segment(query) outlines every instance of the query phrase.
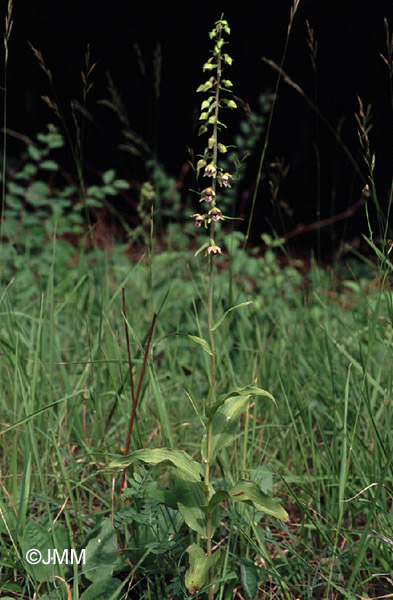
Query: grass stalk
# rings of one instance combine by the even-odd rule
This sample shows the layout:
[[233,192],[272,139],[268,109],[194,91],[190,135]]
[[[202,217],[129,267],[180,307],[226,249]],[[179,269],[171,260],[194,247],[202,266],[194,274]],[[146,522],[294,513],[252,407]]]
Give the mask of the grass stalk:
[[3,228],[6,196],[6,171],[7,149],[7,78],[8,64],[9,42],[13,24],[12,16],[13,4],[13,0],[8,0],[7,12],[5,18],[4,47],[4,75],[3,98],[3,140],[2,175],[2,184],[0,226],[0,273],[1,275],[2,261]]
[[[123,315],[126,338],[128,360],[129,372],[129,376],[131,385],[132,407],[131,417],[130,418],[127,438],[125,446],[125,456],[128,455],[135,417],[144,374],[148,357],[153,332],[157,315],[157,313],[154,313],[148,336],[147,344],[146,344],[138,385],[135,393],[134,386],[133,371],[127,320],[125,298],[125,290],[123,286],[122,290],[123,310]],[[120,485],[120,494],[126,485],[126,479],[127,469],[124,467]]]
[[249,239],[256,201],[260,183],[262,170],[265,159],[266,153],[269,143],[269,137],[274,115],[274,111],[278,96],[278,91],[282,77],[282,71],[286,56],[289,42],[290,34],[292,28],[295,15],[299,6],[300,0],[293,0],[293,1],[290,11],[290,16],[285,43],[280,63],[280,66],[273,94],[273,99],[266,128],[265,138],[259,162],[256,179],[256,182],[252,198],[251,208],[244,241],[243,248],[245,248]]

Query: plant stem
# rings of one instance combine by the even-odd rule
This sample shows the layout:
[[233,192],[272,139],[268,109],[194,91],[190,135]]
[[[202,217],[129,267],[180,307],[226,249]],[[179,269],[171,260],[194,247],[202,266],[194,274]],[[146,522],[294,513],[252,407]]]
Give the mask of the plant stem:
[[[128,456],[133,427],[143,378],[147,361],[149,351],[157,313],[154,313],[145,350],[142,366],[137,389],[135,394],[132,361],[130,349],[127,320],[125,298],[125,287],[122,288],[123,310],[123,315],[126,337],[129,368],[129,374],[131,386],[132,406],[132,410],[125,449],[125,456]],[[120,486],[120,493],[126,486],[126,468],[124,468]]]
[[[214,284],[214,258],[211,254],[209,257],[209,279],[208,302],[208,330],[211,353],[211,373],[208,403],[208,408],[212,407],[214,403],[214,398],[216,378],[216,352],[213,328],[213,306]],[[214,137],[212,164],[217,166],[218,144],[217,140],[218,128],[219,101],[222,67],[221,52],[218,57],[217,66],[216,92],[215,97],[216,103],[214,115],[213,139]],[[207,487],[206,497],[208,503],[210,499],[209,485],[210,479],[211,443],[213,428],[212,416],[210,413],[209,418],[207,436],[207,454],[205,468],[205,483]],[[209,557],[212,553],[212,514],[208,514],[206,521],[206,552]],[[208,590],[208,596],[209,600],[213,600],[214,596],[214,591],[212,583],[213,579],[213,571],[211,567],[208,578],[210,586]],[[214,221],[211,219],[209,230],[210,244],[214,245]],[[217,184],[215,176],[212,180],[213,198],[214,198]],[[222,28],[220,28],[219,41],[221,38],[221,34]],[[213,199],[213,207],[216,201]]]
[[[210,348],[212,353],[211,362],[211,376],[208,405],[209,409],[214,405],[214,394],[216,371],[216,359],[215,344],[213,328],[213,307],[214,273],[213,256],[209,255],[209,282],[208,305],[208,328],[210,344]],[[209,485],[210,477],[210,467],[211,443],[213,428],[212,416],[209,414],[208,430],[207,435],[207,453],[205,469],[205,483],[207,487],[206,496],[208,503],[210,499]],[[212,553],[212,514],[208,513],[206,521],[206,552],[209,557]],[[213,600],[214,596],[214,591],[211,585],[208,590],[208,596],[209,600]],[[209,584],[212,584],[213,574],[212,569],[209,569]],[[213,222],[212,221],[210,233],[212,237]]]

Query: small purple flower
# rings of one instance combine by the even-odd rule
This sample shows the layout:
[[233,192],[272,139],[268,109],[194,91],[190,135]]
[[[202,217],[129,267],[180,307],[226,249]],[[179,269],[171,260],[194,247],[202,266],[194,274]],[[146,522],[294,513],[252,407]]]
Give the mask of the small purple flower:
[[205,216],[199,214],[199,213],[195,213],[197,214],[190,215],[195,218],[195,223],[196,227],[201,227],[201,226],[205,221]]
[[221,248],[218,246],[214,244],[208,247],[207,251],[209,255],[211,254],[215,255],[218,254],[222,254]]
[[209,218],[208,222],[210,222],[210,220],[212,220],[216,222],[220,220],[221,219],[223,219],[221,210],[219,208],[215,207],[213,207],[208,213]]
[[203,200],[209,203],[213,201],[216,195],[215,191],[210,187],[208,187],[201,192],[201,197],[200,201],[204,201]]
[[212,163],[206,166],[204,176],[213,177],[213,178],[216,177],[217,170],[216,166]]
[[229,181],[229,180],[233,178],[232,175],[227,172],[220,177],[220,182],[222,186],[227,187],[231,187]]

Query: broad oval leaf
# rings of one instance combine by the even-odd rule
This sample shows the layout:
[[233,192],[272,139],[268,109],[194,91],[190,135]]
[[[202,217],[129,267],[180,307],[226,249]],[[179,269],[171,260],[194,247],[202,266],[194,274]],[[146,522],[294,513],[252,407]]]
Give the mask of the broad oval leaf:
[[258,590],[259,578],[259,572],[256,566],[250,559],[246,558],[241,558],[240,563],[241,581],[244,592],[247,600],[255,600]]
[[186,551],[189,556],[189,567],[185,576],[185,585],[190,594],[196,594],[205,584],[209,570],[217,561],[220,555],[220,549],[210,556],[207,556],[202,548],[196,544],[191,544]]
[[211,462],[222,448],[233,441],[234,436],[237,432],[240,415],[246,410],[249,400],[249,396],[243,396],[238,395],[227,398],[215,413],[212,419],[212,433],[211,437],[210,448],[208,448],[208,438],[206,433],[202,441],[202,456],[203,460]]
[[202,507],[205,505],[206,500],[203,486],[199,483],[194,482],[194,483],[187,482],[181,479],[176,480],[175,490],[178,508],[184,520],[188,526],[202,536],[206,537],[206,514]]
[[289,517],[284,508],[276,501],[263,492],[253,483],[249,481],[241,480],[235,484],[235,486],[228,491],[229,496],[235,501],[248,503],[254,506],[258,510],[282,520],[287,521]]
[[[68,552],[69,542],[68,534],[64,527],[57,523],[54,530],[51,534],[44,526],[37,522],[29,520],[23,533],[21,544],[24,562],[26,570],[36,581],[41,582],[50,577],[62,575],[62,570],[66,568],[66,557],[63,566],[60,562],[64,551]],[[30,552],[34,551],[34,557],[37,557],[37,553],[40,553],[42,558],[35,563],[29,560]],[[60,559],[52,561],[54,548],[57,552]]]
[[80,600],[107,600],[111,598],[118,598],[120,593],[119,588],[121,588],[122,583],[119,579],[115,578],[105,578],[92,584],[84,591],[80,597]]
[[156,465],[163,462],[169,462],[175,467],[180,477],[192,482],[200,482],[203,476],[202,466],[189,455],[182,450],[167,448],[157,448],[153,449],[144,449],[138,450],[127,456],[116,459],[109,464],[109,468],[123,468],[127,467],[137,460],[151,465]]
[[94,583],[111,577],[115,566],[118,560],[118,555],[116,551],[114,539],[114,533],[111,519],[105,518],[100,524],[93,538],[91,538],[87,544],[85,551],[84,576]]

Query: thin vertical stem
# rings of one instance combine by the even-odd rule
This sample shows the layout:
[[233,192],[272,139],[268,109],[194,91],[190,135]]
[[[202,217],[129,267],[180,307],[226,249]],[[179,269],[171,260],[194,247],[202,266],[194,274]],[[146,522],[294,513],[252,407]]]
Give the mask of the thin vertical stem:
[[[214,277],[214,273],[213,256],[209,256],[209,281],[208,304],[208,329],[210,344],[210,348],[212,353],[211,360],[211,376],[208,405],[209,409],[214,405],[214,394],[216,374],[216,357],[215,342],[213,328],[213,309]],[[209,415],[208,429],[207,434],[207,453],[205,469],[205,483],[207,487],[206,497],[208,503],[210,499],[209,485],[210,479],[211,444],[213,429],[213,425],[212,416]],[[212,553],[212,514],[208,513],[206,520],[206,552],[209,557]],[[209,600],[213,600],[214,596],[213,586],[211,585],[208,590],[208,596]],[[212,569],[209,569],[209,583],[212,584],[213,574]]]
[[284,49],[282,55],[279,69],[273,96],[273,99],[266,129],[265,139],[260,158],[255,187],[252,199],[252,203],[243,248],[244,250],[248,242],[254,213],[257,195],[261,179],[262,167],[264,163],[266,153],[269,143],[269,138],[273,117],[274,111],[278,96],[278,90],[282,77],[282,70],[286,56],[291,31],[294,18],[300,2],[300,0],[294,0],[290,12],[290,17]]
[[125,289],[123,286],[122,291],[122,297],[123,309],[124,321],[126,340],[129,368],[129,375],[131,386],[131,390],[133,405],[135,402],[135,396],[134,387],[133,372],[132,361],[130,349],[129,335],[127,323],[126,309],[125,296]]
[[[214,284],[214,260],[213,255],[209,255],[209,280],[208,303],[208,331],[211,353],[211,373],[208,403],[209,408],[213,407],[216,381],[216,352],[213,328],[213,306]],[[216,167],[217,163],[218,147],[217,137],[218,133],[218,120],[222,66],[221,53],[218,57],[217,68],[216,90],[215,99],[216,103],[214,115],[213,139],[214,137],[212,164]],[[210,499],[209,485],[210,479],[211,444],[213,429],[212,415],[209,417],[207,436],[207,454],[205,468],[205,483],[207,487],[206,497],[208,503]],[[208,514],[206,520],[206,552],[209,557],[212,553],[212,514]],[[213,570],[210,568],[208,578],[210,586],[208,590],[208,596],[209,600],[214,600],[214,590],[212,585],[213,579]],[[210,244],[214,246],[214,221],[211,220],[209,228]],[[213,177],[212,186],[213,192],[213,200],[212,205],[215,206],[216,177]],[[218,39],[221,40],[222,26],[221,25]]]
[[[135,394],[134,385],[132,362],[130,348],[128,329],[126,317],[125,294],[124,288],[122,288],[123,306],[123,311],[126,337],[129,368],[129,375],[131,384],[132,406],[132,411],[130,419],[127,439],[125,449],[125,456],[127,456],[129,452],[130,443],[139,397],[142,382],[144,374],[154,328],[157,315],[157,313],[154,313],[145,350],[140,376],[136,393]],[[123,471],[120,487],[120,493],[126,484],[126,467]]]

